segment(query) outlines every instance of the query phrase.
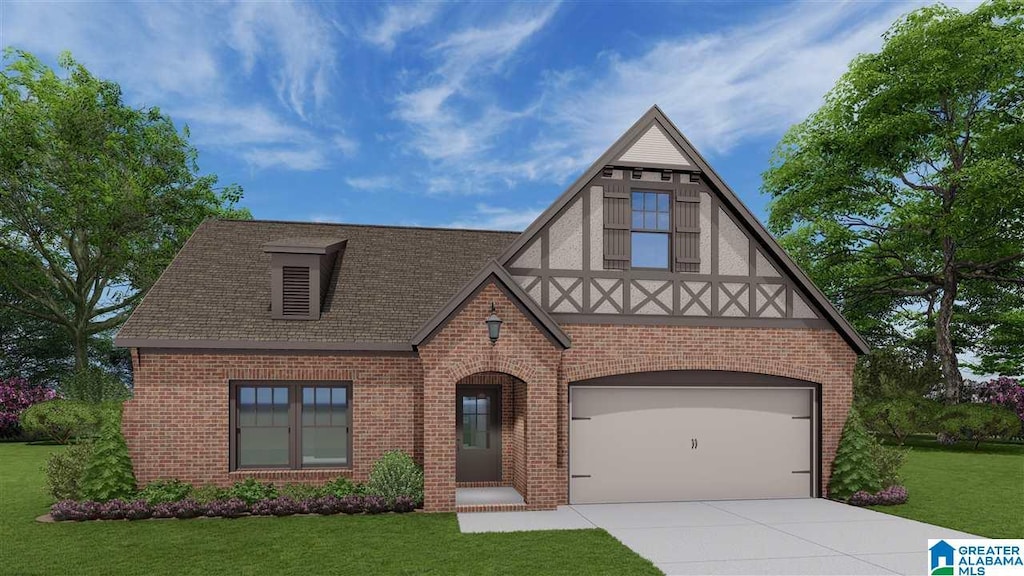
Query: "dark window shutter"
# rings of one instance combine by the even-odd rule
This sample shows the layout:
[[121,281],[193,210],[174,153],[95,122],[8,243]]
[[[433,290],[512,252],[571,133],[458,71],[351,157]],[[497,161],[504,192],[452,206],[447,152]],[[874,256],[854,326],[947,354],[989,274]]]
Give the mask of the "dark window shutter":
[[284,266],[282,270],[282,316],[308,316],[310,312],[310,269],[306,267]]
[[604,269],[624,270],[629,268],[630,254],[630,203],[629,194],[624,184],[618,183],[605,183],[604,188],[603,212],[604,218],[603,245],[604,251]]
[[674,218],[675,222],[674,240],[675,271],[695,273],[700,271],[700,192],[698,186],[685,186],[677,192],[674,204],[675,208]]

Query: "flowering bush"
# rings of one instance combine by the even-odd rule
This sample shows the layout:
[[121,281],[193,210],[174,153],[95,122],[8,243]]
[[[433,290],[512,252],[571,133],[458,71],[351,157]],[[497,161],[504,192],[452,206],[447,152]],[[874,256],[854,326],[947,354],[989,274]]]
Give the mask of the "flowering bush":
[[417,503],[411,498],[407,496],[398,496],[393,503],[392,510],[397,513],[403,513],[412,512],[416,507]]
[[56,398],[56,393],[51,389],[45,386],[29,384],[26,380],[19,378],[11,378],[4,380],[0,380],[0,438],[16,438],[21,436],[23,431],[19,419],[22,412],[26,409],[35,404]]
[[339,504],[340,504],[339,509],[342,513],[349,514],[355,514],[363,512],[363,504],[364,497],[356,495],[349,495],[341,498]]
[[341,499],[331,495],[305,500],[304,505],[306,512],[309,513],[324,515],[331,515],[341,512]]
[[389,511],[389,507],[387,499],[381,496],[372,495],[363,497],[363,511],[369,514],[377,514]]
[[980,401],[1005,407],[1013,411],[1021,422],[1021,436],[1024,436],[1024,385],[1018,380],[1006,377],[1000,377],[984,384],[978,395]]
[[218,500],[210,503],[205,512],[205,516],[212,517],[235,518],[245,515],[249,511],[249,507],[243,499],[233,497],[226,500]]
[[287,496],[277,498],[261,500],[252,505],[251,512],[253,515],[266,516],[286,516],[304,512],[304,507],[298,502]]
[[178,502],[165,502],[157,504],[152,507],[152,518],[175,518]]
[[192,499],[186,499],[172,504],[173,516],[180,519],[184,519],[195,518],[207,514],[207,505]]
[[72,521],[91,520],[98,517],[98,509],[93,514],[91,509],[86,509],[86,505],[91,505],[98,506],[98,504],[93,502],[80,502],[73,500],[61,500],[51,506],[51,516],[54,520],[63,521]]
[[908,494],[905,487],[898,485],[893,485],[882,490],[874,494],[862,490],[855,493],[849,498],[848,503],[855,506],[886,505],[897,505],[906,503],[908,498]]
[[120,520],[125,518],[127,504],[122,500],[118,499],[114,499],[100,504],[99,511],[99,515],[100,519],[109,520]]

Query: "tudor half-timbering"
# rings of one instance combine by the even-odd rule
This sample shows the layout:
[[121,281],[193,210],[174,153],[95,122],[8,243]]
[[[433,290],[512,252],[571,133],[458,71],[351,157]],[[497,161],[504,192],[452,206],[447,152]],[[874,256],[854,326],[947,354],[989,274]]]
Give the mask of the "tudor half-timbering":
[[[132,349],[136,395],[126,406],[124,427],[140,482],[165,477],[220,484],[248,476],[285,481],[320,481],[339,475],[365,479],[374,460],[389,448],[406,450],[425,466],[427,510],[546,508],[565,503],[823,496],[851,397],[853,364],[867,346],[662,112],[654,107],[637,122],[523,233],[269,222],[208,221],[198,229],[122,330],[117,342]],[[511,501],[474,501],[473,486],[508,486]],[[495,340],[484,323],[493,313],[503,321]]]

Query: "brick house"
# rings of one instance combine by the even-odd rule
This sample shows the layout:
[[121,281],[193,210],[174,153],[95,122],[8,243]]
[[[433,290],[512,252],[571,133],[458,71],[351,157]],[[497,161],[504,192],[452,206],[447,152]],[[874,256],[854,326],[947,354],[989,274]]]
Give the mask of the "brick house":
[[[806,497],[823,496],[851,397],[854,362],[868,347],[663,113],[654,106],[522,233],[260,221],[207,221],[197,229],[121,330],[115,342],[131,349],[136,393],[126,405],[123,426],[140,484],[159,478],[226,484],[245,476],[280,482],[321,482],[341,475],[364,481],[374,461],[386,450],[402,449],[424,465],[426,510],[454,511],[460,489],[481,486],[513,487],[523,501],[507,508],[547,509],[564,503]],[[501,319],[496,341],[491,339],[489,319]]]

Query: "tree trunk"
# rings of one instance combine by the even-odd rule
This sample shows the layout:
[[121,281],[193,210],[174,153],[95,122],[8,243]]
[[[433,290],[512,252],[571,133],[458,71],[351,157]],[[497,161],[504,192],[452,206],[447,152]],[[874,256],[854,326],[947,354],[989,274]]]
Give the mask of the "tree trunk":
[[935,317],[936,341],[938,355],[940,360],[944,386],[944,395],[947,403],[954,404],[958,402],[962,379],[958,365],[958,361],[952,341],[950,328],[958,287],[958,281],[953,263],[953,242],[947,238],[944,243],[944,249],[946,253],[946,264],[944,272],[943,289],[938,311]]
[[75,372],[78,373],[89,367],[88,354],[88,336],[84,330],[74,330],[71,334],[71,338],[74,349],[75,363]]

